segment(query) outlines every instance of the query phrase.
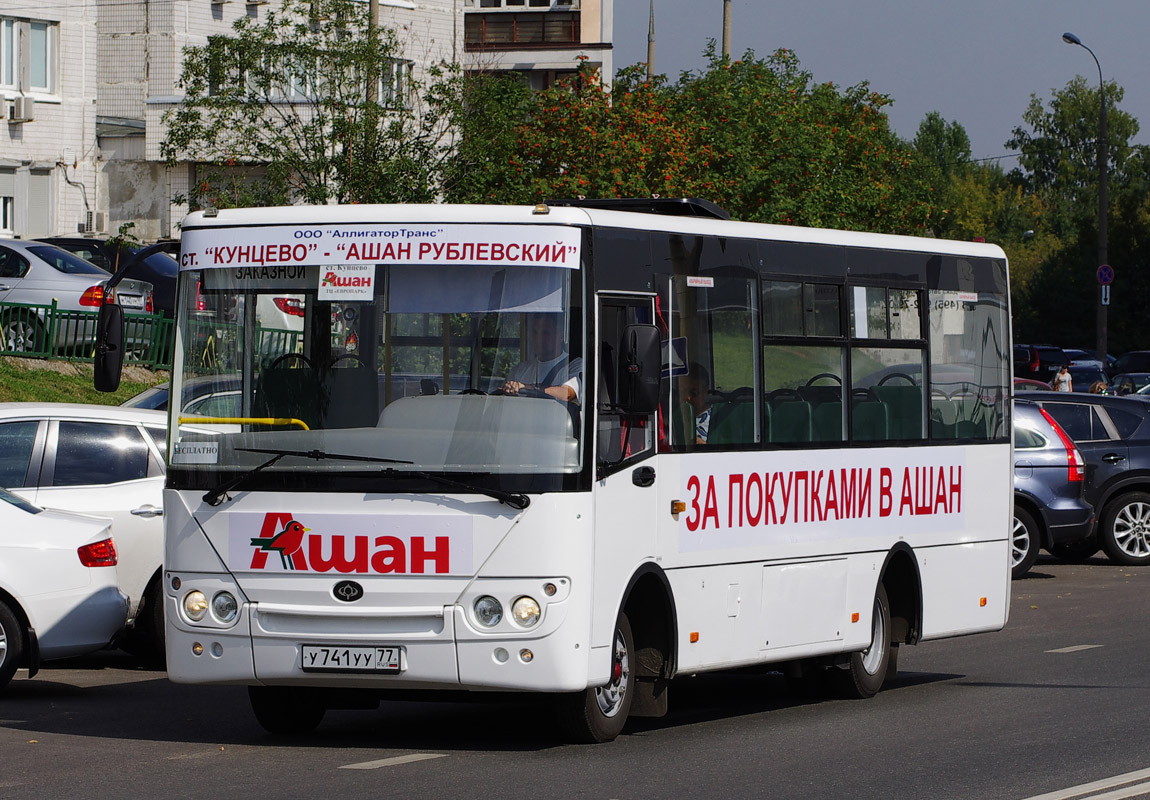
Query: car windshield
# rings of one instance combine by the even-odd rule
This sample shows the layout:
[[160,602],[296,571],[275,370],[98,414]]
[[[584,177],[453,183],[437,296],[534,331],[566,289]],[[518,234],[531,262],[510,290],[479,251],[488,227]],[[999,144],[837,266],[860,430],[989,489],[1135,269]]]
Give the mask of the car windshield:
[[[209,442],[186,432],[173,447],[171,478],[204,483],[190,474],[255,468],[276,451],[319,452],[356,459],[285,457],[253,478],[265,482],[278,473],[337,474],[399,469],[477,474],[573,474],[581,468],[582,409],[581,302],[577,265],[527,266],[382,264],[342,269],[314,266],[187,270],[181,276],[180,342],[173,391],[183,391],[214,376],[231,381],[217,402],[185,408],[180,420],[214,427],[223,434]],[[558,399],[544,390],[571,386],[571,400]],[[504,393],[509,378],[525,386],[518,394]]]
[[111,277],[109,273],[93,264],[63,249],[49,245],[36,245],[28,247],[28,251],[50,265],[55,269],[65,274],[90,275],[100,276],[102,280]]

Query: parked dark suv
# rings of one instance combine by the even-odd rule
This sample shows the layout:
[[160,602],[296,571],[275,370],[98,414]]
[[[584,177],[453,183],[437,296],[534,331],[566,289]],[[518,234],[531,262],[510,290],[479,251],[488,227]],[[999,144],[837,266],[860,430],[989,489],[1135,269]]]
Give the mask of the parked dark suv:
[[1026,573],[1034,563],[1041,547],[1051,551],[1057,548],[1080,546],[1091,538],[1094,521],[1093,509],[1084,498],[1085,463],[1080,452],[1054,419],[1034,403],[1016,398],[1014,402],[1014,477],[1015,503],[1011,555],[1012,577],[1017,578]]
[[1150,401],[1137,395],[1124,397],[1071,393],[1035,392],[1027,397],[1048,412],[1074,441],[1086,461],[1086,499],[1094,507],[1096,518],[1093,538],[1082,546],[1069,545],[1051,550],[1056,555],[1075,560],[1088,557],[1101,547],[1112,561],[1129,565],[1150,564],[1150,412]]
[[1038,345],[1017,344],[1013,345],[1014,377],[1018,377],[1050,382],[1061,366],[1071,364],[1071,359],[1061,348],[1050,345]]

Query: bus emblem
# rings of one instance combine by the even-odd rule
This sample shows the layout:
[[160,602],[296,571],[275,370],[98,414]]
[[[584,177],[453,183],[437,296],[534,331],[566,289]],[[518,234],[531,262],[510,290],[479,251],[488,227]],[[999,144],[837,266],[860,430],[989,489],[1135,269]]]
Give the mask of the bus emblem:
[[345,602],[354,602],[362,598],[364,594],[364,589],[360,584],[354,581],[344,580],[335,584],[333,588],[333,596],[338,600]]
[[[295,569],[294,554],[302,548],[304,534],[311,530],[293,519],[289,519],[283,529],[269,536],[269,528],[266,523],[260,537],[251,538],[251,546],[259,548],[257,553],[278,552],[284,569],[289,570]],[[270,530],[275,531],[274,526]]]

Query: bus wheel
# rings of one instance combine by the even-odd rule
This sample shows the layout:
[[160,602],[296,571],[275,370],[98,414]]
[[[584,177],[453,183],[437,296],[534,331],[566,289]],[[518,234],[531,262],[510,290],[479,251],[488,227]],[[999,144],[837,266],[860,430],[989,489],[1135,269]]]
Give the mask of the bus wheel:
[[261,726],[269,733],[279,735],[297,735],[309,733],[317,727],[326,713],[326,709],[314,691],[296,687],[281,687],[249,686],[249,699],[254,713]]
[[23,634],[16,616],[5,603],[0,602],[0,689],[7,685],[14,675],[17,669],[22,656],[23,644]]
[[880,583],[875,596],[872,618],[872,635],[870,645],[864,650],[850,655],[849,669],[845,673],[846,692],[849,697],[862,699],[872,697],[878,692],[887,676],[890,663],[891,651],[890,633],[891,627],[890,609],[885,587]]
[[634,676],[631,660],[635,650],[631,628],[626,613],[620,613],[614,637],[611,680],[604,686],[560,697],[560,719],[569,737],[574,741],[582,743],[599,743],[611,741],[618,737],[626,723],[633,698]]

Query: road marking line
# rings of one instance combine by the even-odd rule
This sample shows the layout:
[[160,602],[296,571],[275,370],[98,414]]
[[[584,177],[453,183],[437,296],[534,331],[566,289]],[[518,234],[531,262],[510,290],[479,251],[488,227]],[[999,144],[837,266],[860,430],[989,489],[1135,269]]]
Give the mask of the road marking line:
[[1082,645],[1072,646],[1045,651],[1046,653],[1061,654],[1072,653],[1092,649],[1104,647],[1104,645],[1092,644],[1094,645]]
[[395,766],[404,764],[445,757],[446,754],[422,753],[408,755],[352,764],[340,766],[339,769],[345,769],[368,770],[391,766]]
[[[1075,798],[1084,797],[1094,792],[1109,789],[1126,784],[1130,784],[1150,778],[1150,768],[1123,774],[1093,782],[1028,798],[1025,800],[1069,800]],[[1142,783],[1105,795],[1097,795],[1091,800],[1118,800],[1138,795],[1136,794],[1150,792],[1150,783]]]

